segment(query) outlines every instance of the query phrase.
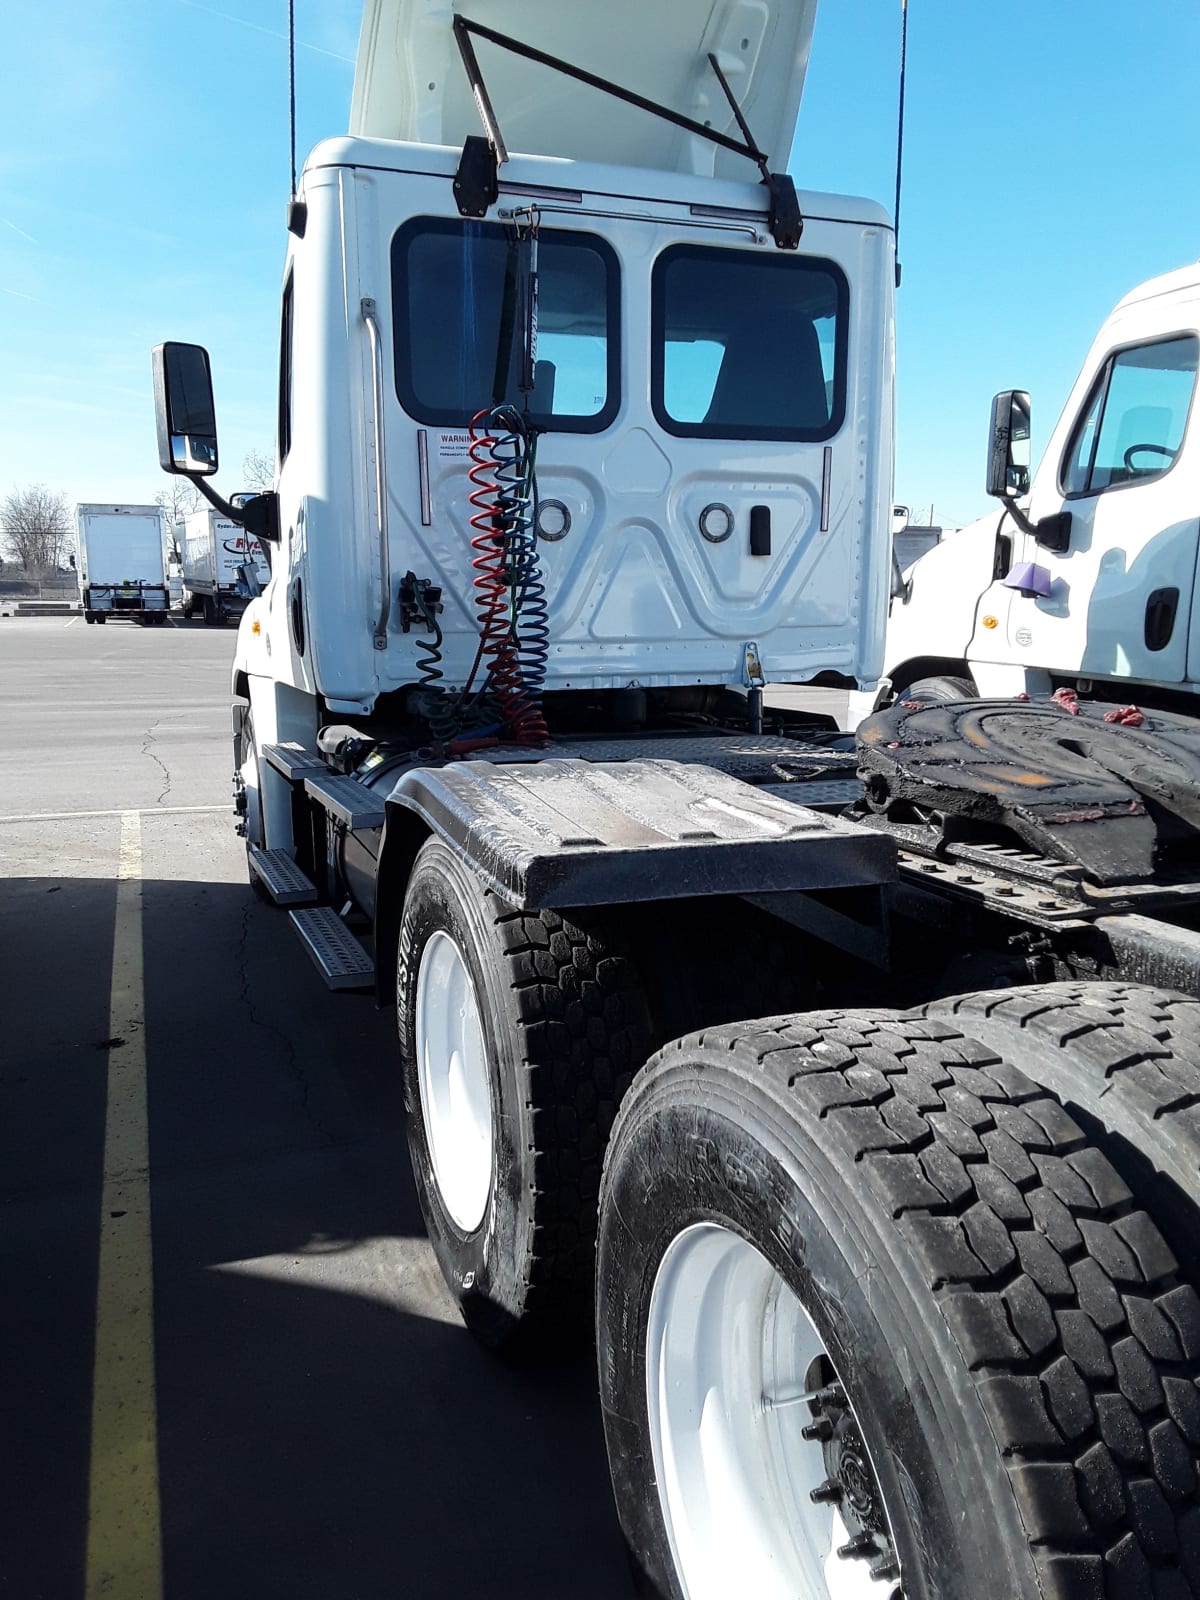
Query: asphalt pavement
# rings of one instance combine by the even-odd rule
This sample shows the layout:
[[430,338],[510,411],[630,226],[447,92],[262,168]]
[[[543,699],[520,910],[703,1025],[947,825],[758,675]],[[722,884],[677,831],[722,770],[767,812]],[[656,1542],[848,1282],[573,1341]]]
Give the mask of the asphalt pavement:
[[[463,1596],[611,1600],[631,1593],[611,1501],[590,1351],[576,1349],[522,1368],[487,1355],[462,1328],[423,1234],[403,1138],[392,1018],[363,997],[328,994],[281,914],[251,896],[230,810],[229,674],[234,632],[8,617],[0,622],[0,1564],[4,1600],[215,1600],[462,1600]],[[144,1269],[126,1247],[144,1201],[147,1247]],[[141,1117],[148,1158],[132,1158]]]

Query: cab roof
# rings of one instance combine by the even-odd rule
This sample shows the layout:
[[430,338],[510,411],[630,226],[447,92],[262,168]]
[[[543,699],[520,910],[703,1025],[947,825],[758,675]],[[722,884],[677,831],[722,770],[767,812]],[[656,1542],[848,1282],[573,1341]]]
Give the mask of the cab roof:
[[1118,303],[1113,313],[1151,299],[1168,295],[1177,295],[1183,298],[1195,298],[1200,291],[1200,262],[1192,264],[1146,280],[1131,289]]
[[[741,135],[707,57],[715,54],[754,136],[776,170],[784,170],[790,153],[814,29],[817,0],[365,0],[348,131],[354,136],[458,147],[482,126],[455,41],[452,22],[458,14],[593,73],[736,139]],[[737,179],[756,175],[749,160],[540,64],[520,58],[484,39],[474,39],[475,49],[506,145],[512,152]]]

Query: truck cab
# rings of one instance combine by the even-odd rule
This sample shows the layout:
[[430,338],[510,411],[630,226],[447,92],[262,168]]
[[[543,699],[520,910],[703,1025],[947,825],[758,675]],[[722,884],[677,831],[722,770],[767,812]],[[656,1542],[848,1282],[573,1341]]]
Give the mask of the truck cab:
[[982,695],[1037,694],[1065,684],[1106,697],[1159,703],[1200,690],[1200,609],[1195,602],[1200,529],[1200,432],[1193,406],[1200,341],[1200,270],[1193,266],[1145,282],[1119,301],[1094,342],[1031,483],[1011,483],[1004,508],[951,536],[917,563],[891,607],[887,676],[897,692],[938,674],[967,678]]
[[[467,162],[479,115],[453,44],[452,15],[385,0],[367,8],[348,135],[320,143],[304,164],[283,271],[277,481],[279,540],[265,594],[246,608],[234,675],[262,739],[313,737],[322,719],[392,717],[421,705],[412,692],[465,686],[479,647],[479,527],[498,482],[496,451],[472,454],[472,418],[509,404],[536,435],[537,668],[552,721],[569,726],[587,697],[748,689],[764,679],[874,684],[880,672],[891,495],[894,243],[889,217],[875,202],[801,192],[799,248],[782,248],[770,230],[770,194],[745,156],[480,41],[478,60],[512,153],[496,165],[494,193],[480,201]],[[540,9],[536,43],[678,108],[727,139],[739,130],[706,57],[719,61],[759,144],[783,155],[790,144],[816,7],[677,4],[638,33],[647,59],[625,60],[617,18],[598,29],[553,8]],[[436,648],[418,596],[436,594]]]

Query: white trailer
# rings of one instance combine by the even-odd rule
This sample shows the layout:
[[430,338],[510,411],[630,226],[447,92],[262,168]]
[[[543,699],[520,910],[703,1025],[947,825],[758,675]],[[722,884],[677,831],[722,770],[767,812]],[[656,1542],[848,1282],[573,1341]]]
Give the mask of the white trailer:
[[169,607],[161,510],[153,505],[78,504],[76,508],[77,566],[81,605],[87,623],[105,623],[110,616],[128,616],[144,624],[164,624],[167,618]]
[[207,507],[188,514],[175,525],[175,538],[181,554],[182,580],[181,604],[184,615],[191,618],[200,612],[209,626],[239,619],[249,600],[264,589],[271,573],[260,542],[236,522]]
[[[893,695],[947,698],[1049,694],[1063,687],[1108,702],[1200,710],[1200,567],[1200,417],[1192,403],[1200,354],[1200,269],[1194,265],[1148,280],[1125,295],[1099,330],[1031,482],[1029,467],[1029,396],[1018,390],[998,395],[989,436],[989,489],[1005,506],[952,535],[917,562],[893,599],[888,632],[888,666],[878,703]],[[1018,433],[1024,461],[1008,481],[991,469],[994,440]]]
[[[873,202],[797,191],[760,153],[789,151],[814,28],[814,0],[487,0],[486,27],[439,0],[368,0],[350,132],[313,150],[291,208],[282,290],[277,484],[235,515],[270,547],[271,580],[242,616],[233,671],[235,796],[252,885],[289,915],[325,981],[395,1005],[411,1167],[433,1249],[467,1325],[491,1345],[595,1326],[604,1421],[619,1515],[645,1592],[674,1600],[1025,1597],[1195,1595],[1200,1428],[1200,1034],[1195,1005],[1147,986],[1164,976],[1200,994],[1200,729],[1164,718],[1138,730],[1034,706],[894,708],[869,719],[854,742],[762,701],[765,680],[872,690],[881,670],[891,563],[894,231]],[[168,343],[153,358],[161,465],[206,486],[219,458],[211,373],[202,347]]]

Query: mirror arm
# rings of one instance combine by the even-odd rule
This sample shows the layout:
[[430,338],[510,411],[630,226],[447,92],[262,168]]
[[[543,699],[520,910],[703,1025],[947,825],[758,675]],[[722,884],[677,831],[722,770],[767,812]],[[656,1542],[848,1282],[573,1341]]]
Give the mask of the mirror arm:
[[1005,497],[1004,502],[1005,509],[1023,533],[1037,537],[1037,526],[1033,523],[1024,510],[1017,505],[1015,498]]
[[276,496],[272,490],[256,495],[239,507],[230,503],[209,486],[206,477],[191,473],[182,473],[207,501],[223,516],[237,524],[254,537],[274,542],[279,540],[278,512]]

